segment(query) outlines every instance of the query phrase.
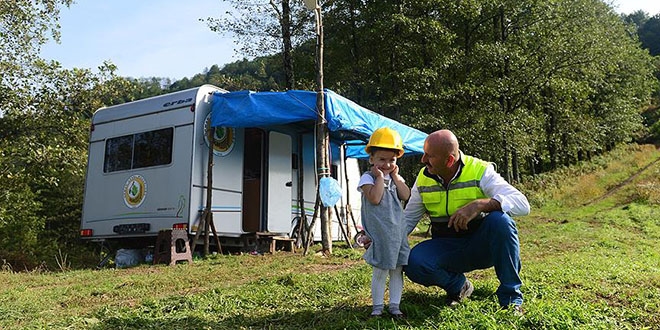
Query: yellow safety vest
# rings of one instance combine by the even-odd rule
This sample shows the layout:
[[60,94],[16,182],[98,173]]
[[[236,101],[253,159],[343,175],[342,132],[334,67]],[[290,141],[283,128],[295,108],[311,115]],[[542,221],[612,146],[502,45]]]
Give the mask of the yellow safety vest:
[[479,187],[480,181],[486,169],[490,163],[461,153],[461,161],[463,164],[460,174],[445,188],[437,179],[428,176],[425,172],[426,168],[422,168],[417,177],[417,187],[426,209],[429,213],[432,222],[448,222],[450,216],[457,210],[471,201],[482,198],[487,198]]

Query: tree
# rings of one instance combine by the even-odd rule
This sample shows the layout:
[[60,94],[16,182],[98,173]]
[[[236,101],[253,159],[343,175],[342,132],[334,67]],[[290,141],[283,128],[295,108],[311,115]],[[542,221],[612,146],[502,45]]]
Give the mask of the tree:
[[236,39],[236,43],[242,53],[250,57],[269,55],[279,53],[282,57],[282,67],[285,74],[285,86],[287,90],[294,89],[296,85],[294,76],[293,49],[309,37],[312,30],[309,28],[310,18],[309,12],[302,7],[302,1],[282,0],[256,1],[222,0],[232,5],[233,10],[226,12],[224,17],[219,18],[209,17],[205,20],[211,30],[223,34],[232,34]]
[[649,53],[653,56],[660,55],[660,14],[656,14],[656,15],[650,18],[641,25],[638,30],[639,39],[641,42],[643,47],[649,50]]
[[626,142],[640,130],[638,109],[648,101],[652,83],[651,58],[640,51],[619,17],[604,3],[595,0],[517,1],[471,1],[451,2],[435,0],[411,2],[390,1],[366,2],[351,0],[335,0],[326,18],[327,48],[327,87],[344,93],[372,109],[426,131],[449,127],[461,137],[463,149],[483,158],[496,161],[508,180],[519,180],[522,174],[555,167],[604,150],[614,143]]
[[12,98],[19,92],[19,88],[25,88],[25,81],[20,81],[26,77],[25,68],[32,66],[34,61],[38,59],[40,47],[51,38],[59,42],[59,28],[58,21],[60,5],[68,6],[74,1],[70,0],[15,0],[13,1],[0,1],[0,71],[2,75],[0,79],[0,109],[4,110],[7,105],[13,103]]
[[644,25],[649,18],[649,14],[642,10],[638,10],[634,12],[629,14],[622,14],[621,16],[625,23],[627,24],[631,24],[635,27],[634,28],[635,31]]
[[0,236],[1,256],[16,266],[22,264],[29,267],[54,255],[47,255],[60,248],[70,247],[76,242],[80,218],[90,119],[94,111],[101,107],[131,100],[141,89],[134,81],[115,76],[115,65],[107,63],[100,67],[97,75],[86,69],[63,70],[56,62],[35,61],[33,67],[27,69],[32,75],[30,88],[24,93],[16,94],[14,107],[6,108],[5,114],[0,120],[0,196],[4,202],[0,204]]
[[227,64],[221,69],[216,65],[214,65],[204,73],[195,75],[189,79],[187,78],[172,83],[167,89],[169,91],[177,91],[200,86],[204,84],[209,84],[220,86],[229,91],[243,90],[264,91],[269,91],[282,90],[284,83],[284,75],[282,71],[281,63],[278,56],[265,56],[249,61],[246,59]]

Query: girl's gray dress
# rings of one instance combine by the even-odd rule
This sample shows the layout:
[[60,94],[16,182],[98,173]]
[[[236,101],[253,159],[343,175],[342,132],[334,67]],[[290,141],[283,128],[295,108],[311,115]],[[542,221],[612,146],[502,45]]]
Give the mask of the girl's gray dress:
[[[407,238],[406,231],[406,226],[403,220],[403,211],[400,199],[398,198],[396,186],[391,179],[385,179],[385,189],[380,203],[375,205],[370,203],[362,193],[361,220],[365,231],[372,241],[370,246],[362,256],[368,264],[381,269],[394,269],[398,266],[407,265],[410,249]],[[373,177],[369,172],[362,175],[369,175]]]

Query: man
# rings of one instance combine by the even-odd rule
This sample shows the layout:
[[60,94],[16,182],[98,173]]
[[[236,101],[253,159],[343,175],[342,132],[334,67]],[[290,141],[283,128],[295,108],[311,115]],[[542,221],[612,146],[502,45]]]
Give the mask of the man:
[[496,292],[500,306],[504,308],[512,308],[517,312],[522,312],[523,297],[520,288],[522,284],[519,274],[521,268],[520,249],[516,225],[511,216],[529,215],[530,207],[526,197],[518,190],[505,181],[495,170],[493,164],[462,154],[456,137],[450,130],[440,130],[430,134],[425,141],[422,161],[426,166],[420,171],[411,191],[411,196],[404,211],[404,219],[407,223],[407,233],[411,232],[427,211],[431,219],[432,239],[421,242],[411,250],[405,273],[411,281],[427,286],[439,286],[447,292],[447,304],[452,307],[471,295],[474,287],[463,273],[494,266],[500,285]]

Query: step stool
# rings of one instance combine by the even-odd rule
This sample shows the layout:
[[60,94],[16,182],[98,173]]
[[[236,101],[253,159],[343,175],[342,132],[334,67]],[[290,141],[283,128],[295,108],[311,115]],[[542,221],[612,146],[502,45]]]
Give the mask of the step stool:
[[192,254],[187,231],[182,229],[166,229],[159,232],[155,246],[153,264],[167,263],[170,265],[175,265],[179,261],[187,261],[188,263],[192,263]]
[[279,250],[291,252],[295,252],[295,239],[290,238],[287,236],[274,236],[273,234],[266,232],[257,232],[256,234],[258,249],[262,252],[266,252],[265,249],[272,254]]
[[272,255],[276,250],[280,250],[291,252],[295,252],[294,239],[284,236],[274,236],[270,238],[270,242],[269,251]]

